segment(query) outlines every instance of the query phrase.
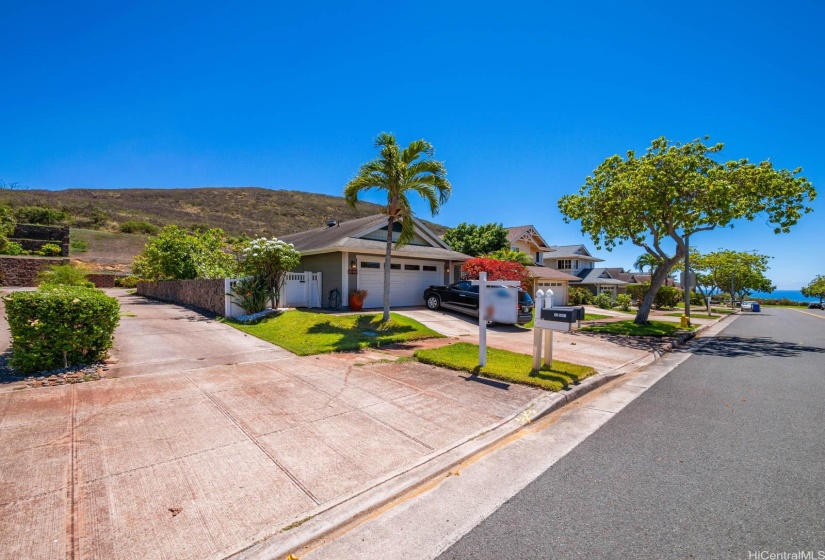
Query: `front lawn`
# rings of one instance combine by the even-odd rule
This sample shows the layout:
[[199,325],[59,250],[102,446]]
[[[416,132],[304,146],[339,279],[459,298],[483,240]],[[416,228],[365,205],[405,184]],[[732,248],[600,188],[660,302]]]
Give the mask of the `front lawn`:
[[225,321],[230,325],[242,331],[277,345],[298,355],[310,355],[359,349],[367,347],[376,347],[395,343],[432,338],[442,338],[440,334],[428,328],[411,318],[392,313],[390,322],[382,324],[380,314],[334,315],[294,310],[281,313],[254,324],[244,324],[229,320]]
[[588,366],[578,365],[556,360],[552,361],[552,367],[543,366],[539,372],[532,372],[532,356],[487,347],[487,365],[481,368],[478,366],[479,346],[474,344],[460,342],[434,349],[417,350],[413,356],[421,362],[456,370],[465,371],[488,378],[538,387],[546,390],[559,391],[574,382],[595,374],[596,370]]
[[[582,327],[581,331],[604,334],[608,334],[632,336],[655,336],[659,337],[668,336],[674,336],[677,331],[683,330],[678,323],[658,321],[650,321],[648,324],[640,325],[630,320],[597,325]],[[695,325],[686,330],[691,330],[697,328]]]

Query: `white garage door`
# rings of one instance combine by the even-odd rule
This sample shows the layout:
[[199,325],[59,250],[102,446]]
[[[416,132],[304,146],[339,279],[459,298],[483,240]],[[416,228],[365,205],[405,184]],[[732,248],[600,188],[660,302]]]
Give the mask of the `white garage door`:
[[545,293],[548,289],[548,288],[552,290],[554,295],[554,306],[566,306],[568,301],[567,298],[567,286],[561,282],[555,282],[543,280],[536,280],[536,290],[540,289]]
[[[390,285],[390,306],[406,306],[423,305],[423,292],[429,285],[443,285],[443,263],[435,261],[392,259]],[[367,257],[358,257],[358,270],[357,281],[358,289],[365,289],[369,292],[364,304],[365,308],[383,307],[383,299],[384,259],[380,257],[373,258]]]

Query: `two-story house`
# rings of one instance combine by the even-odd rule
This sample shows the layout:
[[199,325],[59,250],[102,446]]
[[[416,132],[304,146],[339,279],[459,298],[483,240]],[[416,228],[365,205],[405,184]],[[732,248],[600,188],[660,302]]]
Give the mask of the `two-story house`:
[[614,277],[610,272],[611,269],[596,267],[595,264],[604,260],[593,256],[583,244],[577,245],[550,246],[551,251],[545,253],[543,258],[545,266],[577,277],[578,281],[575,285],[586,289],[595,294],[607,292],[615,296],[622,291],[627,282]]
[[535,292],[540,289],[544,292],[551,288],[554,295],[554,305],[568,305],[569,284],[579,282],[579,278],[567,271],[557,269],[546,265],[545,259],[548,252],[553,250],[532,225],[508,228],[508,239],[510,250],[520,251],[530,256],[535,265],[527,267],[532,279],[531,295],[535,296]]

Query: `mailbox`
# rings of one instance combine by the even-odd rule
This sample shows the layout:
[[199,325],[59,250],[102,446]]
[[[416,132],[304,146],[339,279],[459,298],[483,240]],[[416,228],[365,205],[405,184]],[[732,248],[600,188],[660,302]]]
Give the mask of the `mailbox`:
[[552,307],[554,308],[542,309],[540,311],[540,318],[545,321],[549,321],[565,323],[575,323],[584,319],[584,307]]

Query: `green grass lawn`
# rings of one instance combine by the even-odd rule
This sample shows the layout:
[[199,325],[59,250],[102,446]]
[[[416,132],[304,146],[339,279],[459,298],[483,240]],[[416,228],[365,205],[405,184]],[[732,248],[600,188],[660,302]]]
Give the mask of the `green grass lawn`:
[[413,356],[421,362],[456,370],[465,371],[485,377],[503,381],[534,386],[547,390],[558,391],[574,382],[595,374],[596,370],[588,366],[573,364],[556,360],[552,361],[552,367],[544,366],[537,372],[532,371],[532,356],[487,347],[487,365],[481,368],[478,366],[479,346],[474,344],[460,342],[435,349],[417,350]]
[[[721,315],[711,315],[695,313],[691,312],[691,318],[709,319],[714,319],[719,317]],[[675,317],[681,317],[684,313],[669,313],[664,316]]]
[[[608,334],[635,336],[673,336],[678,330],[682,330],[678,323],[658,321],[651,321],[645,325],[639,325],[630,320],[590,326],[582,327],[581,331]],[[692,330],[696,328],[695,325],[687,330]]]
[[351,350],[430,338],[442,338],[440,334],[426,327],[413,319],[393,313],[389,323],[381,324],[381,314],[333,315],[294,310],[281,313],[263,320],[255,324],[242,324],[228,319],[226,323],[242,331],[272,343],[299,355],[308,355]]

